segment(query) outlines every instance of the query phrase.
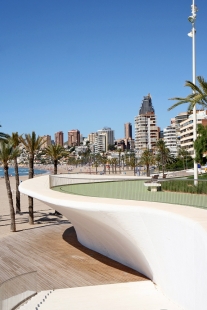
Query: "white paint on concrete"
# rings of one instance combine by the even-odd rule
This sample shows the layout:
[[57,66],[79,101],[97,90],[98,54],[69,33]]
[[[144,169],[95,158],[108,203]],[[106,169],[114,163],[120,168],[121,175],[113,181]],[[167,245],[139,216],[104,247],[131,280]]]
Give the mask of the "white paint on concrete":
[[35,309],[39,304],[41,310],[58,310],[56,309],[65,310],[112,310],[116,309],[121,310],[138,310],[136,309],[145,310],[181,310],[183,309],[164,296],[160,290],[150,281],[142,281],[140,282],[122,283],[105,285],[81,287],[56,290],[50,294],[47,299],[42,300],[42,295],[33,297],[28,303],[20,308],[20,310],[28,310]]
[[43,201],[67,217],[73,224],[77,233],[78,239],[83,245],[124,264],[142,273],[151,279],[162,291],[169,298],[182,307],[187,310],[206,310],[207,306],[207,296],[206,292],[207,280],[207,212],[204,210],[186,206],[137,201],[102,198],[86,197],[61,193],[51,190],[49,186],[48,176],[42,176],[21,183],[20,188],[21,192]]

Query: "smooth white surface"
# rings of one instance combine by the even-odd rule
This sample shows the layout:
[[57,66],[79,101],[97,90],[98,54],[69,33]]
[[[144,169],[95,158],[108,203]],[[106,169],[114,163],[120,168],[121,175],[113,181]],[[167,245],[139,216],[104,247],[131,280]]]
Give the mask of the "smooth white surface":
[[78,196],[57,192],[49,189],[49,176],[42,176],[22,182],[20,185],[21,192],[43,201],[67,217],[73,224],[77,233],[78,239],[82,244],[90,248],[139,271],[148,277],[161,288],[165,295],[167,296],[186,310],[207,310],[207,296],[206,292],[207,284],[207,214],[205,210],[184,206],[138,201],[132,201],[113,199]]
[[28,310],[35,309],[39,303],[41,310],[93,310],[166,310],[180,310],[182,309],[165,297],[151,281],[143,281],[141,282],[136,282],[116,284],[83,287],[63,289],[56,290],[53,292],[43,301],[43,295],[47,295],[42,292],[33,298],[25,305],[19,308],[22,310]]

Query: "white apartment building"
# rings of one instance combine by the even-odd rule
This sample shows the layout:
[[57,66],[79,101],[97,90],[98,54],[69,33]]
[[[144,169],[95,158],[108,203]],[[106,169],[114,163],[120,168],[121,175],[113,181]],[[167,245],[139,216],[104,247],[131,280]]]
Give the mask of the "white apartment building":
[[106,133],[101,133],[103,134],[97,134],[95,137],[95,154],[105,152],[107,151],[108,147],[107,140],[108,142],[107,135]]
[[173,126],[167,126],[163,131],[163,139],[166,145],[166,146],[170,151],[170,153],[176,157],[178,152],[177,147],[177,143],[176,128]]
[[[189,155],[190,155],[193,157],[194,157],[194,153],[193,142],[194,144],[193,137],[193,114],[192,114],[188,116],[190,117],[189,118],[180,123],[180,146],[188,151]],[[197,124],[201,124],[205,126],[207,125],[207,111],[205,110],[197,110]]]
[[107,141],[107,146],[110,145],[114,145],[114,130],[112,130],[112,129],[108,127],[104,127],[103,129],[97,131],[98,135],[102,134],[106,134],[107,139],[106,143]]

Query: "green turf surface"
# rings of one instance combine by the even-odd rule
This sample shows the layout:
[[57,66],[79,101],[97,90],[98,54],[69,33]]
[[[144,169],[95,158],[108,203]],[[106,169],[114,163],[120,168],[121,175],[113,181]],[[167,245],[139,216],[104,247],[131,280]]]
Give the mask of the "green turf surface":
[[77,184],[69,185],[63,185],[52,188],[53,190],[76,195],[95,197],[109,198],[116,199],[132,200],[141,201],[148,201],[166,203],[185,205],[197,207],[202,208],[207,208],[207,195],[191,194],[179,193],[163,191],[153,192],[147,190],[147,187],[144,186],[144,180],[124,180],[122,181],[105,182],[93,183]]

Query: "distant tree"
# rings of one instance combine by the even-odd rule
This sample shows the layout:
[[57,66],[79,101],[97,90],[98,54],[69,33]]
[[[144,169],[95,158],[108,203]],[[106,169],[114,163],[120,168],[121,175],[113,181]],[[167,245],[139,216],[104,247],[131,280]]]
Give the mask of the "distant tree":
[[51,158],[52,158],[54,166],[54,174],[57,174],[57,170],[58,160],[64,156],[67,156],[67,152],[65,151],[64,147],[63,147],[60,145],[49,145],[45,150],[46,155],[47,155]]
[[8,162],[13,159],[13,156],[15,156],[15,152],[13,148],[10,143],[3,141],[1,141],[0,144],[0,160],[2,161],[4,170],[4,175],[7,192],[7,196],[8,196],[10,210],[11,222],[10,230],[13,232],[17,231],[16,230],[15,215],[13,203],[12,194],[9,177],[8,168],[9,170]]
[[116,149],[115,145],[110,145],[109,143],[108,148],[109,151],[114,151]]
[[189,154],[187,150],[181,147],[178,149],[178,157],[182,158],[183,162],[183,168],[185,171],[185,167],[187,170],[187,166],[186,168],[185,165],[185,159],[188,155],[189,157]]
[[166,146],[166,144],[163,140],[159,139],[156,144],[157,150],[157,154],[160,158],[161,160],[162,168],[163,178],[164,176],[165,168],[167,163],[170,163],[176,160],[175,159],[171,154],[170,151]]
[[[25,138],[24,139],[21,135],[19,138],[20,141],[24,146],[26,150],[29,154],[29,179],[34,177],[34,156],[35,154],[40,148],[44,142],[43,137],[37,136],[36,137],[36,133],[33,131],[31,135],[29,134],[25,134]],[[29,209],[29,224],[34,224],[33,204],[33,198],[29,196],[28,195]]]
[[154,155],[152,151],[148,149],[145,149],[142,154],[140,160],[140,164],[146,166],[147,174],[147,176],[150,176],[150,165],[153,165],[155,163],[155,159]]

